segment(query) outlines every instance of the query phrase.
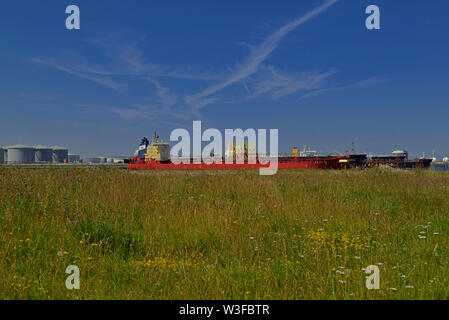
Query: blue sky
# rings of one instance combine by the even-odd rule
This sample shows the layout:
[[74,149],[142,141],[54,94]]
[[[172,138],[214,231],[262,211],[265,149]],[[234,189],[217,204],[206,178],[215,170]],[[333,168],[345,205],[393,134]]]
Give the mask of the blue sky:
[[[442,0],[425,1],[345,0],[330,2],[323,0],[297,1],[199,1],[177,1],[53,0],[43,1],[4,0],[0,9],[0,38],[2,42],[0,53],[0,145],[23,144],[63,145],[82,155],[132,155],[140,137],[150,135],[155,129],[165,141],[174,128],[191,128],[193,120],[202,120],[204,128],[279,128],[280,151],[290,151],[293,146],[307,145],[324,152],[344,151],[354,140],[357,152],[389,153],[395,147],[408,149],[413,156],[428,155],[435,149],[438,157],[449,154],[449,44],[447,39],[449,2]],[[381,12],[381,30],[368,31],[365,27],[365,8],[371,4],[379,5]],[[81,12],[81,31],[65,29],[65,7],[71,4],[79,5]]]

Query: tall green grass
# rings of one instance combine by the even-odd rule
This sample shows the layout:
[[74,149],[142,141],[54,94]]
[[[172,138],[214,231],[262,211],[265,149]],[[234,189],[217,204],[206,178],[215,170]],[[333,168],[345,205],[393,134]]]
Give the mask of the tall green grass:
[[[449,267],[448,246],[449,224],[449,177],[448,173],[370,170],[366,171],[281,171],[274,176],[260,176],[255,172],[240,171],[228,172],[132,172],[114,169],[50,169],[28,170],[17,168],[0,168],[0,299],[447,299],[449,295]],[[66,290],[66,266],[76,264],[81,270],[81,290]],[[376,264],[380,270],[380,290],[366,290],[364,268]]]

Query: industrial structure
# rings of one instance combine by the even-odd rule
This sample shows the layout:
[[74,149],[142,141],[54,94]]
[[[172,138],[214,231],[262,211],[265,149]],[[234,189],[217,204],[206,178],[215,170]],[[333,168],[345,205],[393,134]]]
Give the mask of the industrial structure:
[[53,160],[53,150],[51,147],[41,146],[36,146],[35,149],[35,162],[38,163],[51,163]]
[[24,145],[13,145],[15,146],[11,146],[7,147],[7,156],[8,158],[7,163],[10,164],[30,164],[35,162],[35,147]]
[[81,162],[81,158],[80,155],[74,154],[68,154],[68,163],[72,163],[72,164],[76,163],[80,163]]
[[54,146],[52,155],[53,163],[68,163],[68,150],[67,148],[59,147],[55,147]]
[[7,153],[5,148],[1,147],[0,148],[0,164],[6,163],[7,159]]
[[50,165],[71,164],[82,164],[105,165],[116,165],[125,163],[129,157],[108,157],[104,156],[98,157],[87,157],[82,159],[80,154],[69,153],[68,148],[56,146],[52,147],[41,145],[34,146],[24,145],[13,145],[8,147],[0,147],[0,165],[8,164],[11,165],[33,164],[40,165]]
[[98,157],[86,157],[88,158],[84,158],[82,162],[86,164],[99,164],[101,163],[101,159]]
[[[0,148],[0,164],[35,164],[68,163],[68,149],[60,147],[51,147],[40,145],[36,146],[22,145],[11,145],[13,146],[4,147]],[[78,163],[80,160],[80,156],[76,156],[78,157]]]

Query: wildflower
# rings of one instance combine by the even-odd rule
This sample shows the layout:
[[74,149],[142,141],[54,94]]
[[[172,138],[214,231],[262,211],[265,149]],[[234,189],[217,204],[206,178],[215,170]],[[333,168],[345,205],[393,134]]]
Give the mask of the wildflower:
[[418,235],[418,238],[421,239],[425,239],[426,237],[427,236]]
[[63,252],[64,255],[68,255],[70,253],[66,251]]
[[415,287],[411,285],[406,285],[405,288],[412,289]]
[[395,291],[397,291],[397,288],[390,288],[390,290]]

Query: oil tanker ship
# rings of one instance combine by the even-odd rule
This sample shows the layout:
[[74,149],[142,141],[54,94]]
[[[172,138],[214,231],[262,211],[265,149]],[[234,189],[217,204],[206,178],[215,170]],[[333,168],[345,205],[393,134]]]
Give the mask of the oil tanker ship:
[[170,159],[169,143],[159,142],[155,133],[150,144],[147,138],[143,138],[133,158],[128,163],[127,167],[131,170],[232,170],[239,169],[254,170],[262,168],[268,168],[270,163],[277,162],[277,169],[335,169],[333,170],[345,169],[356,166],[359,156],[353,158],[349,155],[343,156],[298,156],[297,149],[295,148],[291,157],[277,157],[279,158],[260,157],[257,155],[248,153],[248,145],[246,144],[241,148],[233,146],[231,151],[226,154],[220,161],[209,164],[205,163],[199,159],[195,159],[192,157],[188,159],[182,159],[184,163],[173,163]]
[[258,155],[249,153],[247,144],[240,147],[232,146],[230,151],[229,146],[225,156],[220,158],[213,163],[206,163],[201,159],[188,158],[179,163],[175,163],[170,160],[170,144],[158,141],[158,137],[155,133],[150,144],[148,138],[143,138],[132,159],[128,160],[127,168],[131,170],[234,170],[239,169],[254,170],[262,168],[268,168],[273,161],[277,162],[277,169],[329,169],[338,170],[354,168],[367,168],[385,166],[404,169],[427,168],[431,165],[432,159],[421,158],[413,160],[408,160],[408,152],[401,150],[396,150],[390,155],[383,156],[360,154],[346,152],[345,156],[337,155],[320,155],[317,153],[298,152],[298,148],[293,148],[292,155],[277,158],[259,157]]

